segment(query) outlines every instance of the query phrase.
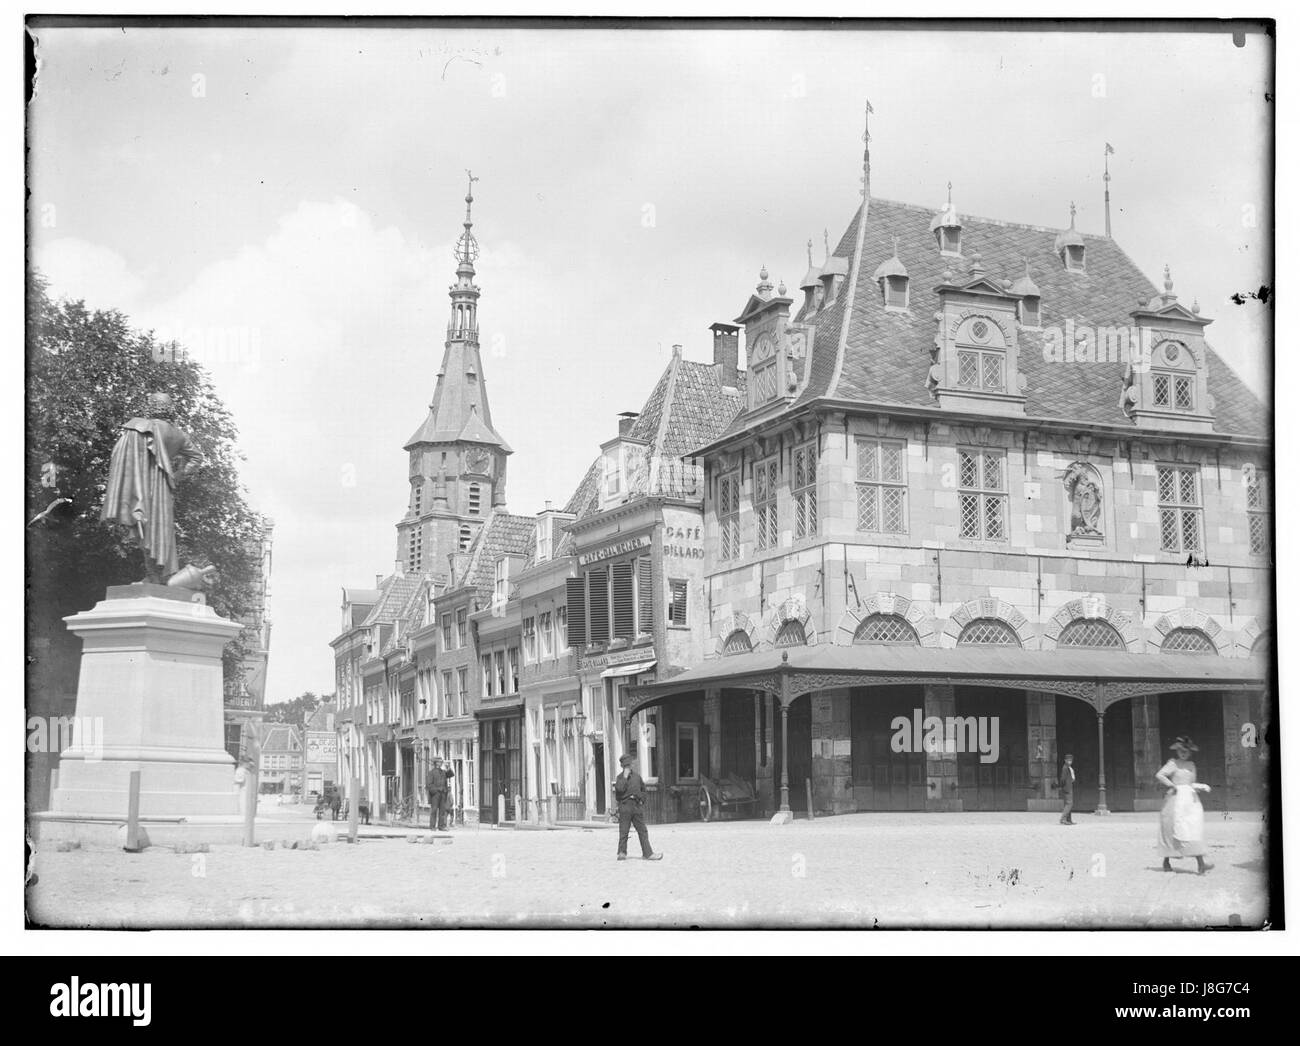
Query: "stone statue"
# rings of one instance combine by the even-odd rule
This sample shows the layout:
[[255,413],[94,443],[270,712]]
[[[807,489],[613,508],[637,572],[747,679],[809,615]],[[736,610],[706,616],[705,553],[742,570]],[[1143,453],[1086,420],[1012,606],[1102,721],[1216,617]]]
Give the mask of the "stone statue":
[[1070,536],[1101,536],[1101,503],[1102,493],[1091,468],[1082,462],[1073,462],[1063,474],[1063,483],[1071,503],[1071,523]]
[[180,478],[202,458],[188,435],[172,423],[175,411],[171,397],[164,393],[153,393],[148,396],[149,418],[134,417],[125,423],[112,453],[105,497],[100,519],[129,528],[133,541],[143,553],[147,583],[161,584],[178,570],[174,508],[175,490]]

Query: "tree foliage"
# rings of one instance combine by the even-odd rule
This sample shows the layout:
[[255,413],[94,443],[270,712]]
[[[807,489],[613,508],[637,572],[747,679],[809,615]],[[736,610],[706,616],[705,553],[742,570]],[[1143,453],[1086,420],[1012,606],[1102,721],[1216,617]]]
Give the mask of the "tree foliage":
[[304,729],[307,720],[323,701],[312,692],[308,691],[289,701],[267,705],[265,721],[272,723],[281,723],[294,725]]
[[[225,617],[239,621],[257,609],[264,519],[249,508],[238,474],[237,428],[202,367],[186,357],[180,345],[160,343],[153,334],[135,330],[119,310],[91,311],[81,301],[53,301],[41,276],[33,272],[27,287],[27,406],[25,495],[28,522],[60,498],[71,499],[27,527],[29,617],[47,621],[90,608],[103,597],[106,587],[140,580],[143,575],[141,555],[121,529],[100,519],[111,454],[123,423],[134,416],[148,416],[145,397],[152,392],[168,392],[176,405],[175,423],[190,434],[205,461],[182,480],[176,498],[179,562],[217,566],[216,582],[207,590],[209,606]],[[248,629],[224,651],[227,685],[238,683]]]

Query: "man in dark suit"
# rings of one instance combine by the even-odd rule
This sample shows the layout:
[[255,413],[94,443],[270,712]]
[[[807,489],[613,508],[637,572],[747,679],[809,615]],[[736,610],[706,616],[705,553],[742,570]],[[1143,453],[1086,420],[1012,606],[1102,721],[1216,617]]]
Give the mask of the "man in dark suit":
[[434,757],[432,766],[426,778],[426,787],[431,807],[430,822],[430,829],[438,831],[444,830],[446,817],[449,782],[454,775],[449,769],[444,769],[441,757]]
[[614,789],[618,807],[619,833],[617,860],[626,860],[630,826],[635,827],[641,847],[643,860],[661,860],[663,854],[652,851],[642,811],[645,797],[645,786],[641,775],[632,769],[633,757],[626,754],[620,757],[621,773],[615,778]]
[[1060,819],[1060,823],[1064,825],[1074,825],[1071,815],[1074,801],[1075,772],[1073,768],[1073,754],[1065,754],[1058,784],[1064,805]]

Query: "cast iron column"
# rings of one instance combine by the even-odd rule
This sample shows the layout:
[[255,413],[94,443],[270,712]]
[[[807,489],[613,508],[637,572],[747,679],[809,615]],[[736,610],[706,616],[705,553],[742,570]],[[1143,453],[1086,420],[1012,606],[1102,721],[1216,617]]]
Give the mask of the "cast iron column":
[[1099,711],[1097,715],[1098,741],[1098,801],[1094,813],[1098,815],[1108,815],[1110,812],[1107,806],[1104,762],[1105,758],[1104,743],[1104,711]]

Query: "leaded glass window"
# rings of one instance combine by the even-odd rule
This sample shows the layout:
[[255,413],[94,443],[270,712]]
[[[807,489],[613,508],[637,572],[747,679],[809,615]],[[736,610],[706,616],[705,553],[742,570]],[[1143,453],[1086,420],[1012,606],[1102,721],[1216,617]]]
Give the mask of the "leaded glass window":
[[1007,537],[1007,482],[1004,451],[998,450],[985,450],[963,449],[958,451],[959,463],[959,525],[961,537],[979,540],[1004,541]]
[[1193,467],[1171,466],[1157,466],[1157,480],[1161,545],[1162,550],[1173,552],[1199,552],[1202,548],[1202,524],[1197,469]]
[[907,532],[906,505],[907,483],[906,445],[900,442],[876,439],[860,438],[857,442],[857,469],[858,530],[869,532],[903,534]]
[[1166,635],[1161,648],[1163,652],[1195,654],[1217,654],[1217,650],[1212,641],[1207,634],[1199,629],[1191,628],[1176,628]]
[[863,620],[856,631],[853,642],[857,644],[875,644],[879,645],[892,644],[918,645],[919,639],[914,629],[903,617],[893,614],[873,614]]
[[756,464],[754,471],[754,503],[756,526],[756,545],[759,550],[775,547],[778,541],[778,522],[777,499],[779,483],[779,458],[773,457]]
[[782,625],[776,637],[774,645],[779,648],[786,647],[802,646],[806,644],[806,637],[802,623],[797,620],[789,620]]
[[1124,649],[1125,645],[1119,632],[1107,621],[1096,619],[1078,619],[1067,624],[1060,634],[1057,641],[1058,647],[1075,647],[1099,649]]
[[1021,646],[1020,641],[1015,631],[1007,623],[991,618],[982,618],[970,622],[963,630],[958,639],[958,646]]
[[794,535],[796,539],[816,535],[818,527],[817,470],[818,444],[814,441],[795,448],[793,456],[794,461],[792,491],[792,498],[794,505]]

